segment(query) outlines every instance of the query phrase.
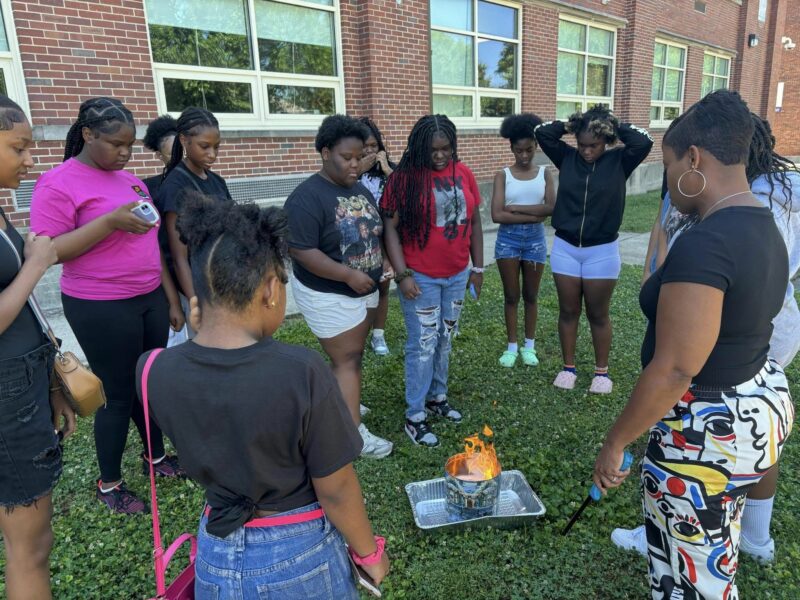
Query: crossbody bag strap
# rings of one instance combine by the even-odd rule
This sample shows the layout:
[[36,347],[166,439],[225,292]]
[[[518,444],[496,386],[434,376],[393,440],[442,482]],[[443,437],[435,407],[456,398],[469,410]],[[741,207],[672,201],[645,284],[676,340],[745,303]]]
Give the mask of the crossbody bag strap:
[[148,380],[150,371],[155,359],[163,350],[162,348],[152,350],[145,363],[142,374],[141,389],[145,425],[146,431],[150,482],[151,494],[151,512],[153,528],[154,550],[154,562],[158,597],[164,596],[166,590],[165,575],[164,552],[161,539],[154,468],[152,461],[152,450],[148,396]]

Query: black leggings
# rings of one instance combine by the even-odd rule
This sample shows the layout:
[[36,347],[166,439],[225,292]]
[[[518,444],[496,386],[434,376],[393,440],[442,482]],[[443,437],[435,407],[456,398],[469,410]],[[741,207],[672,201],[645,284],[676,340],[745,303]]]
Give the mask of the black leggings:
[[[123,300],[83,300],[62,294],[64,313],[93,371],[102,380],[107,398],[107,405],[95,414],[94,429],[95,444],[102,481],[109,483],[121,480],[121,462],[127,438],[130,418],[134,419],[145,450],[147,445],[143,408],[136,398],[136,364],[143,352],[166,345],[169,325],[169,310],[164,290],[160,287],[150,293]],[[152,449],[156,459],[165,453],[162,432],[151,419]]]

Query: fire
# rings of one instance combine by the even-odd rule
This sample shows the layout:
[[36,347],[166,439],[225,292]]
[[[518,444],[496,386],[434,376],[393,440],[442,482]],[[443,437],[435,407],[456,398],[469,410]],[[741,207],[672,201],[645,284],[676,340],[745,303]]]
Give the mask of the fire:
[[481,439],[481,435],[477,433],[472,436],[465,438],[465,452],[454,455],[447,462],[445,466],[446,471],[452,476],[465,481],[482,481],[494,478],[500,474],[501,467],[496,455],[492,441],[493,431],[488,425],[484,425],[482,433],[486,441]]

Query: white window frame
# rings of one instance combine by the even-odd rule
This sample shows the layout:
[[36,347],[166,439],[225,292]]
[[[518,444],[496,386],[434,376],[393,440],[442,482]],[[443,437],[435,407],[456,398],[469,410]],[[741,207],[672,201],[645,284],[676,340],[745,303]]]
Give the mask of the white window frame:
[[682,77],[680,93],[681,101],[652,100],[652,83],[651,86],[651,108],[655,107],[659,107],[659,118],[650,122],[650,128],[659,128],[668,127],[673,120],[664,120],[664,112],[666,108],[678,108],[679,115],[683,113],[685,97],[686,74],[688,58],[688,46],[665,39],[660,38],[656,38],[654,42],[654,51],[655,49],[655,44],[664,44],[667,48],[667,57],[671,46],[683,50],[683,64],[681,68],[655,64],[655,52],[653,62],[653,72],[656,69],[663,69],[665,73],[664,82],[666,82],[666,72],[669,70],[682,72]]
[[[168,112],[163,79],[187,79],[194,80],[249,83],[251,87],[253,113],[234,113],[214,112],[223,130],[242,129],[299,130],[316,129],[327,115],[294,115],[270,113],[266,85],[273,84],[333,88],[336,114],[346,112],[341,26],[340,0],[333,0],[333,6],[328,6],[302,0],[270,0],[283,4],[305,8],[328,11],[333,14],[337,76],[310,75],[261,71],[256,22],[255,0],[245,0],[248,25],[248,38],[254,69],[232,69],[152,62],[159,114],[167,113],[177,116],[181,113]],[[149,20],[146,19],[149,47],[150,43]],[[204,0],[193,0],[200,3]]]
[[[583,95],[561,94],[557,93],[556,102],[569,102],[580,103],[580,109],[583,113],[595,104],[606,104],[613,111],[617,60],[618,27],[608,24],[581,18],[566,14],[559,14],[559,28],[561,20],[579,24],[587,27],[587,50],[582,52],[570,49],[563,49],[558,45],[557,54],[562,52],[584,56],[584,72],[583,76],[584,90],[586,89],[587,76],[589,57],[608,59],[612,60],[611,69],[611,80],[610,87],[611,95],[607,97]],[[613,47],[611,56],[588,52],[588,27],[610,31],[613,35]],[[556,61],[556,91],[558,84],[558,67]],[[558,29],[556,35],[558,39]]]
[[9,51],[0,51],[0,66],[4,73],[8,96],[18,104],[30,116],[30,112],[26,86],[14,20],[11,0],[0,0],[0,6],[5,27],[6,38],[9,46]]
[[[470,31],[433,25],[429,22],[429,32],[437,31],[473,37],[473,86],[461,86],[434,84],[431,77],[432,86],[431,97],[431,107],[433,107],[433,96],[439,94],[471,97],[473,112],[472,117],[450,117],[456,126],[462,128],[496,128],[502,121],[504,117],[481,117],[480,98],[511,98],[514,104],[512,114],[521,113],[522,64],[522,48],[523,33],[522,4],[505,0],[484,0],[488,2],[517,10],[517,39],[487,34],[478,32],[478,0],[471,0],[472,4],[474,30]],[[515,44],[517,49],[515,56],[516,89],[486,88],[478,86],[478,38]],[[431,43],[431,61],[433,51]]]
[[[733,58],[731,55],[705,50],[703,58],[703,68],[701,80],[701,97],[711,92],[707,92],[703,93],[703,81],[706,77],[710,76],[716,79],[725,79],[725,84],[723,88],[714,87],[711,91],[714,91],[718,89],[729,89],[730,85],[731,70],[733,63]],[[705,60],[706,56],[713,56],[715,59],[715,66],[714,70],[716,71],[716,60],[722,59],[728,61],[727,75],[723,76],[715,73],[707,73],[705,70]]]

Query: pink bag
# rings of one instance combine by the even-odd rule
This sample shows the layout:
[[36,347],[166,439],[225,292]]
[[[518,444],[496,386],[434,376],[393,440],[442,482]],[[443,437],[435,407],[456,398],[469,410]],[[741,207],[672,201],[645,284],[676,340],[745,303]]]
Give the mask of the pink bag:
[[[162,547],[162,543],[160,531],[154,469],[151,462],[150,465],[151,509],[153,525],[154,549],[154,561],[157,591],[157,597],[150,600],[194,600],[195,560],[197,549],[197,543],[196,536],[186,533],[175,539],[165,552]],[[190,563],[167,588],[165,582],[165,573],[171,559],[178,548],[187,541],[191,542]],[[150,354],[143,369],[141,389],[148,445],[148,456],[152,457],[152,452],[150,436],[148,396],[147,386],[150,369],[156,357],[164,349],[155,349]]]

